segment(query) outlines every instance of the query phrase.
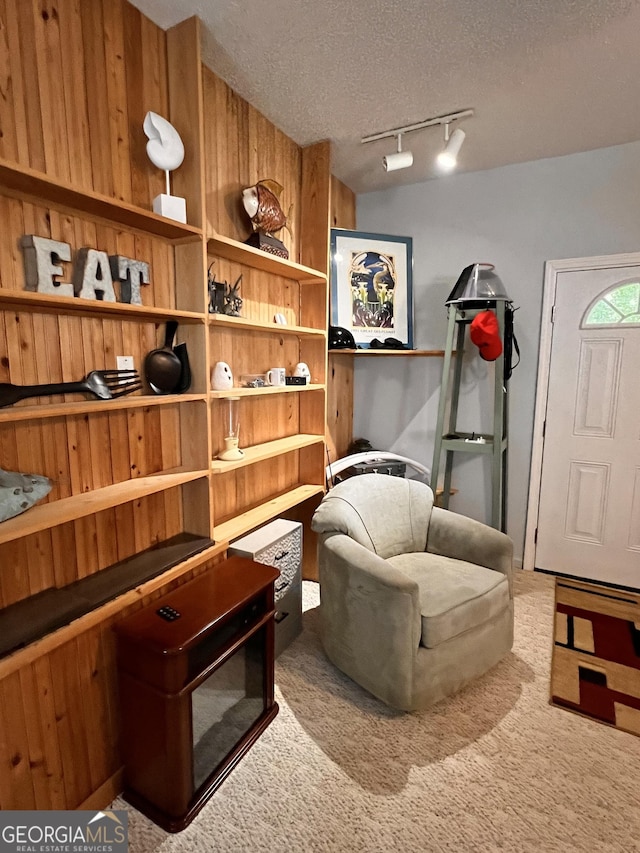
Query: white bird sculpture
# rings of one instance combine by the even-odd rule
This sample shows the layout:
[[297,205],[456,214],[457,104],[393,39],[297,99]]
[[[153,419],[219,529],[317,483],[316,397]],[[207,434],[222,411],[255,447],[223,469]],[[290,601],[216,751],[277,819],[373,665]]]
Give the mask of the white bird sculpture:
[[143,124],[144,131],[149,140],[146,147],[147,154],[154,165],[165,171],[166,179],[167,195],[170,195],[169,172],[178,168],[183,163],[185,152],[183,143],[179,134],[170,122],[154,112],[150,111],[146,114]]

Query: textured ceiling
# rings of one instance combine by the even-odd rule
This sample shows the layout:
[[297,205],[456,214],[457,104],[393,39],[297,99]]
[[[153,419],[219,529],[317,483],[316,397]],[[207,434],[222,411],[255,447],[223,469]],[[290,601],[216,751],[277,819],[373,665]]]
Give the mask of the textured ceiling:
[[472,107],[476,115],[459,123],[468,135],[459,157],[458,171],[474,171],[640,140],[640,0],[391,0],[180,0],[133,0],[134,4],[164,29],[196,13],[204,22],[203,59],[207,65],[300,145],[330,138],[332,145],[332,172],[357,193],[422,181],[437,176],[431,163],[442,144],[442,128],[434,127],[406,134],[402,146],[415,154],[412,168],[385,174],[381,165],[382,154],[395,152],[394,138],[361,145],[362,136]]

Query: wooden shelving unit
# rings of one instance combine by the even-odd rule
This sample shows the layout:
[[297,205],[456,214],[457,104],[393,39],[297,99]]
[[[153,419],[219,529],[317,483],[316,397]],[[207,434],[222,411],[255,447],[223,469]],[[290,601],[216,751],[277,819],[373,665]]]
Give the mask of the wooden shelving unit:
[[[182,173],[195,179],[189,192],[190,224],[176,222],[151,212],[151,199],[164,189],[162,176],[128,138],[150,108],[166,114],[169,93],[165,74],[146,74],[134,96],[114,66],[108,72],[101,34],[94,25],[96,12],[88,0],[61,9],[54,23],[48,16],[27,16],[20,0],[10,0],[5,14],[20,25],[9,50],[16,59],[27,49],[29,32],[39,44],[51,43],[51,30],[97,35],[101,40],[68,59],[74,70],[73,81],[34,59],[29,79],[15,79],[14,99],[3,120],[3,137],[14,139],[24,105],[17,98],[35,85],[36,98],[14,160],[0,157],[0,204],[4,230],[0,246],[0,382],[27,385],[77,381],[92,370],[114,369],[117,355],[130,355],[142,376],[145,354],[163,343],[166,321],[179,321],[178,340],[187,344],[194,382],[187,394],[155,395],[148,389],[115,400],[99,400],[87,395],[40,397],[0,409],[0,469],[46,475],[53,485],[48,497],[23,513],[0,523],[0,609],[13,625],[12,642],[0,661],[0,808],[64,809],[107,804],[120,790],[121,767],[112,626],[125,613],[222,560],[227,543],[212,544],[205,240],[195,187],[203,185],[192,158]],[[148,262],[151,282],[141,288],[142,305],[98,301],[27,291],[20,241],[28,233],[69,244],[72,261],[63,263],[60,281],[72,282],[79,249],[86,247]],[[138,11],[120,4],[112,10],[109,27],[112,47],[131,85],[140,55],[158,56],[159,66],[173,64],[178,44],[190,44],[192,68],[201,70],[193,23],[178,28],[171,37],[141,26]],[[149,566],[154,579],[130,584],[125,568],[158,545],[182,538],[205,542],[203,552],[191,557],[188,548],[167,565]],[[197,125],[200,108],[196,96],[181,101]],[[82,588],[96,593],[84,608],[70,603]],[[23,641],[15,614],[27,614]],[[132,28],[125,45],[123,11]],[[37,138],[46,145],[39,159]],[[12,770],[9,755],[20,755]]]
[[[310,506],[323,495],[327,390],[328,249],[331,175],[328,142],[302,149],[244,102],[201,63],[199,22],[194,17],[163,33],[128,3],[110,4],[102,33],[91,0],[60,6],[57,17],[36,15],[20,0],[8,0],[0,22],[16,24],[7,41],[13,93],[4,113],[0,156],[0,383],[29,385],[76,381],[91,371],[116,368],[116,356],[129,355],[142,375],[145,355],[163,344],[166,321],[179,321],[177,342],[187,344],[193,381],[186,394],[154,395],[149,388],[115,400],[63,396],[43,397],[0,408],[0,469],[46,475],[53,485],[48,497],[20,515],[0,523],[0,611],[63,591],[184,533],[216,544],[112,599],[0,660],[0,809],[67,809],[104,807],[121,791],[122,767],[112,628],[119,619],[200,573],[215,570],[231,540],[283,513],[300,513],[308,522]],[[150,263],[151,284],[142,288],[142,305],[88,300],[26,291],[20,240],[27,233],[70,244],[72,260],[64,263],[60,281],[71,282],[78,251],[85,247]],[[232,193],[269,176],[284,185],[283,209],[295,208],[291,234],[282,235],[294,260],[282,260],[243,244],[250,226],[242,210],[232,210]],[[166,116],[180,131],[188,154],[172,178],[172,192],[186,198],[188,225],[151,212],[151,199],[164,190],[164,175],[148,161],[141,124],[148,109]],[[312,385],[214,392],[209,385],[215,362],[228,361],[236,376],[308,363]],[[234,281],[243,274],[241,318],[208,314],[207,270],[213,260],[218,280]],[[225,396],[240,396],[242,461],[227,464],[216,458],[223,444]],[[57,44],[62,32],[84,38],[81,51]],[[47,44],[62,63],[55,67],[32,44]],[[227,158],[218,145],[218,136],[232,141]],[[275,313],[285,313],[287,325],[275,324]],[[315,550],[307,523],[305,547]],[[27,72],[23,58],[35,57]]]
[[[214,516],[214,539],[218,541],[241,535],[324,490],[324,438],[326,418],[326,341],[328,288],[326,275],[303,265],[272,256],[236,241],[216,236],[208,241],[208,259],[225,270],[225,277],[234,282],[242,273],[244,303],[241,317],[211,316],[209,322],[210,365],[220,360],[229,363],[237,382],[242,375],[263,373],[273,366],[283,366],[290,375],[298,362],[306,362],[311,372],[312,384],[254,388],[236,387],[222,391],[211,391],[213,428],[212,501]],[[227,462],[214,458],[223,446],[224,403],[229,397],[241,400],[240,432],[244,458],[235,462]],[[264,321],[285,309],[295,320],[287,325]]]

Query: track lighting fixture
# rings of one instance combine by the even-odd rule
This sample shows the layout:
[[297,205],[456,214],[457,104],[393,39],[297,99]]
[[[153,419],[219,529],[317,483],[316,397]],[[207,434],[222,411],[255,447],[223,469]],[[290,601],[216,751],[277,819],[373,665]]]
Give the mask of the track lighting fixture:
[[402,145],[401,141],[402,133],[397,133],[397,152],[394,154],[384,156],[382,160],[385,171],[392,171],[410,167],[413,163],[413,155],[411,151],[402,151]]
[[450,134],[450,123],[475,115],[473,108],[453,113],[435,117],[413,124],[370,135],[360,139],[363,144],[391,137],[397,137],[397,152],[383,157],[383,166],[386,171],[392,171],[409,167],[413,164],[413,154],[409,151],[402,151],[402,134],[411,132],[433,126],[444,125],[445,139],[445,149],[438,155],[437,162],[438,168],[443,172],[450,171],[455,167],[458,155],[466,135],[462,129],[457,128]]
[[460,128],[456,128],[450,136],[449,131],[449,123],[445,123],[445,147],[437,156],[436,161],[438,168],[443,172],[448,172],[453,170],[457,163],[457,157],[466,136],[465,132]]

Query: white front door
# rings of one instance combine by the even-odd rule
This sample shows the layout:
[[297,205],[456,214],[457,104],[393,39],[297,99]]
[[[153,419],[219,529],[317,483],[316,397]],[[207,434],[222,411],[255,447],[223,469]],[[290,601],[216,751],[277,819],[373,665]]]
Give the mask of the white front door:
[[536,568],[640,589],[640,266],[558,272],[550,360],[535,553]]

